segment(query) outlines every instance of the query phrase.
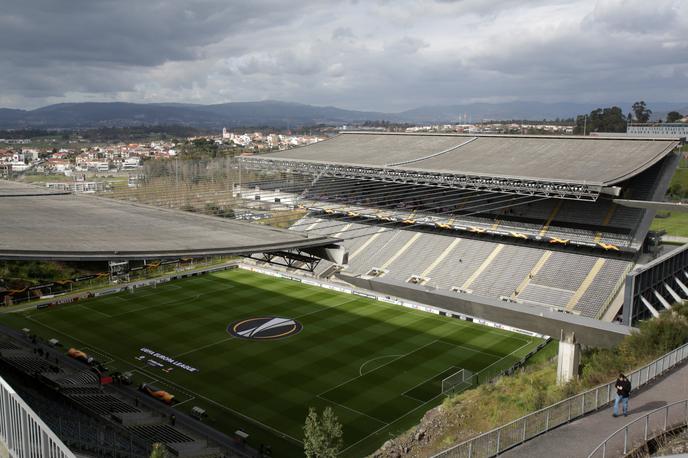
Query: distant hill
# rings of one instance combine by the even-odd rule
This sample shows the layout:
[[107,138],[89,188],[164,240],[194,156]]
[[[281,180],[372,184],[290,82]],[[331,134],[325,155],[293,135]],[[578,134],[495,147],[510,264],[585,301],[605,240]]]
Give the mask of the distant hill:
[[[398,113],[390,113],[347,110],[329,106],[318,106],[276,101],[259,101],[206,105],[167,103],[145,104],[112,102],[56,104],[32,110],[0,109],[0,129],[43,128],[78,128],[156,125],[181,125],[206,128],[267,126],[272,127],[293,127],[319,124],[338,125],[369,121],[383,121],[418,123],[451,123],[472,121],[524,119],[528,120],[559,119],[571,118],[608,104],[556,103],[549,104],[537,102],[479,103],[460,105],[426,106]],[[658,117],[664,117],[668,111],[675,110],[685,114],[688,110],[688,103],[647,103]],[[628,112],[631,103],[616,104]]]
[[320,107],[294,103],[272,101],[219,104],[215,105],[158,104],[142,104],[113,102],[93,103],[69,103],[52,105],[33,110],[20,110],[0,109],[0,129],[37,128],[60,128],[113,127],[151,125],[185,125],[197,127],[267,126],[278,127],[285,127],[320,124],[345,124],[370,120],[386,120],[386,114],[368,112],[345,110],[334,107]]

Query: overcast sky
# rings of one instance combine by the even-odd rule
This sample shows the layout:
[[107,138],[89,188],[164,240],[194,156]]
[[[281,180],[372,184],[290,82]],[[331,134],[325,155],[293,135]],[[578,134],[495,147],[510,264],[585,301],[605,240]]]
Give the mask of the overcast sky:
[[101,101],[216,103],[272,99],[357,109],[396,111],[423,105],[520,100],[594,102],[646,100],[676,102],[688,100],[688,0],[379,0],[340,1],[298,0],[3,0],[0,10],[0,107],[32,108],[58,102]]

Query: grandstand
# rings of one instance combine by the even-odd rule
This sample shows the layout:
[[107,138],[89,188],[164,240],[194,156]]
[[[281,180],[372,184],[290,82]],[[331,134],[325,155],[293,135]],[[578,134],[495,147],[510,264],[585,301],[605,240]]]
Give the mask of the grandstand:
[[244,168],[264,178],[245,184],[237,193],[249,198],[260,199],[261,192],[279,192],[282,202],[289,198],[307,212],[290,230],[340,239],[349,252],[348,264],[336,265],[323,261],[313,270],[316,276],[350,281],[354,278],[399,281],[420,288],[462,292],[484,298],[535,305],[592,318],[616,318],[622,304],[618,296],[626,276],[642,254],[643,244],[655,212],[650,209],[632,208],[616,204],[617,197],[642,201],[662,200],[678,160],[678,140],[613,138],[442,135],[347,132],[317,144],[272,154],[240,159]]
[[161,442],[176,456],[235,456],[232,450],[216,447],[200,434],[178,425],[170,425],[165,415],[158,412],[155,403],[146,402],[145,398],[132,400],[132,394],[113,385],[106,386],[93,369],[80,362],[70,360],[61,354],[61,350],[0,326],[0,366],[4,377],[10,378],[23,399],[70,449],[89,455],[119,457],[148,457],[154,443]]

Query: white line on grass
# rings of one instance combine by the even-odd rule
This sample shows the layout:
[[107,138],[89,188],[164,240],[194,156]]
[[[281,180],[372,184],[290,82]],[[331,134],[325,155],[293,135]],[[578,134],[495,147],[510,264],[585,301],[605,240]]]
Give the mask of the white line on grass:
[[[341,450],[340,454],[344,453],[350,449],[364,441],[388,427],[401,420],[414,412],[419,409],[433,402],[438,398],[445,395],[441,392],[440,394],[410,410],[404,414],[397,418],[389,424],[378,429],[372,432],[366,436],[351,444],[342,450]],[[498,363],[502,360],[510,356],[533,342],[530,339],[527,343],[513,351],[513,352],[497,361],[491,365],[477,373],[481,373],[490,367]]]
[[409,397],[418,401],[425,402],[425,401],[420,400],[411,396],[407,395],[407,393],[422,385],[427,383],[439,375],[447,371],[448,370],[455,368],[458,370],[453,373],[455,373],[462,369],[461,367],[456,366],[452,365],[442,371],[438,373],[437,373],[431,377],[424,380],[410,388],[401,394],[404,396]]
[[[379,366],[372,371],[366,373],[366,375],[370,373],[374,372],[402,358],[418,351],[439,341],[439,339],[435,339],[405,354],[403,354],[398,357],[393,359],[386,363]],[[363,375],[359,375],[351,378],[325,391],[318,394],[318,397],[322,396],[329,392],[334,390],[359,378]]]
[[221,340],[201,346],[190,350],[179,354],[174,357],[178,358],[210,347],[226,342],[235,338],[234,336],[230,336]]
[[365,413],[352,408],[334,401],[330,399],[322,397],[319,395],[315,395],[320,399],[326,402],[333,404],[350,411],[358,415],[364,416],[377,422],[388,426],[388,423],[378,418],[369,415]]
[[143,307],[138,308],[125,311],[121,313],[112,315],[113,318],[122,316],[128,314],[155,308],[166,306],[186,301],[195,300],[208,293],[201,293],[191,297],[179,298],[161,303],[148,305]]
[[476,376],[482,373],[491,367],[505,359],[508,358],[515,353],[519,351],[525,347],[530,344],[532,344],[532,340],[530,340],[530,341],[518,348],[513,351],[507,355],[501,358],[490,365],[484,368],[475,374],[473,375]]
[[[361,365],[359,369],[359,374],[360,376],[364,375],[363,372],[363,367],[369,363],[378,360],[386,358],[394,358],[402,356],[405,356],[402,354],[395,354],[393,355],[384,355],[373,358],[366,361],[362,364]],[[375,370],[374,368],[373,371]]]
[[[498,354],[487,352],[464,346],[463,345],[445,341],[441,339],[439,339],[441,343],[463,349],[474,353],[478,353],[494,357],[500,359],[504,357],[504,356]],[[526,345],[531,342],[530,341],[525,344]]]
[[196,399],[195,396],[173,405],[172,408],[175,408],[185,403],[193,400]]
[[[486,325],[478,325],[485,328],[481,333],[488,334],[494,334],[502,337],[506,337],[523,342],[530,343],[531,341],[526,337],[522,337],[513,331],[508,331],[504,330],[500,331],[491,328]],[[429,312],[413,309],[403,306],[394,304],[390,304],[383,301],[376,301],[377,305],[380,306],[395,310],[404,310],[412,314],[414,313],[425,315],[429,314]],[[453,323],[453,325],[465,328],[471,328],[478,323],[476,323],[463,321],[452,317],[447,316],[444,318],[450,318],[448,321]],[[441,316],[436,314],[430,314],[436,317]],[[516,335],[509,335],[514,334]]]
[[92,308],[88,306],[81,303],[78,303],[74,305],[76,305],[80,307],[99,314],[104,316],[108,318],[112,318],[112,315],[108,314],[94,308]]
[[82,351],[88,354],[89,352],[97,355],[104,356],[109,359],[105,361],[100,361],[100,363],[104,364],[108,364],[114,361],[114,358],[111,357],[111,355],[102,354],[98,351],[88,346],[86,346],[81,348]]
[[[237,338],[234,336],[229,336],[231,337],[224,338],[215,342],[207,344],[197,348],[189,350],[180,354],[176,355],[175,358],[186,356],[197,351],[203,350],[211,347]],[[300,319],[306,316],[312,315],[323,311],[332,309],[349,303],[353,301],[353,299],[339,304],[324,307],[295,317],[294,319]]]
[[[297,444],[302,445],[302,441],[247,415],[233,409],[212,399],[185,388],[169,380],[165,380],[166,383],[180,390],[193,395],[197,398],[202,399],[209,403],[213,404],[242,418],[272,432],[280,437],[291,440]],[[51,327],[35,320],[31,320],[38,324],[65,336],[75,341],[85,345],[86,343],[64,332]],[[140,373],[149,377],[155,377],[153,374],[140,367],[139,367],[124,359],[119,359],[122,363],[130,366]],[[92,345],[91,347],[104,354],[108,353]]]

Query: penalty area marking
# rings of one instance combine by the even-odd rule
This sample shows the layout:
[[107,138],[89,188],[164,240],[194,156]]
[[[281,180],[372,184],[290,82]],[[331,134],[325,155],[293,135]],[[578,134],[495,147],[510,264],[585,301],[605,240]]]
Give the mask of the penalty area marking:
[[390,424],[378,418],[369,415],[363,412],[357,410],[324,397],[319,396],[321,395],[316,395],[316,397],[328,403],[330,403],[352,412],[358,415],[364,416],[386,426]]
[[[359,369],[359,375],[363,377],[364,373],[363,368],[369,363],[379,360],[387,358],[397,358],[401,356],[405,356],[402,354],[396,354],[392,355],[384,355],[373,358],[368,360],[361,364],[360,368]],[[365,373],[369,373],[374,371],[378,368],[376,368],[369,371]]]

